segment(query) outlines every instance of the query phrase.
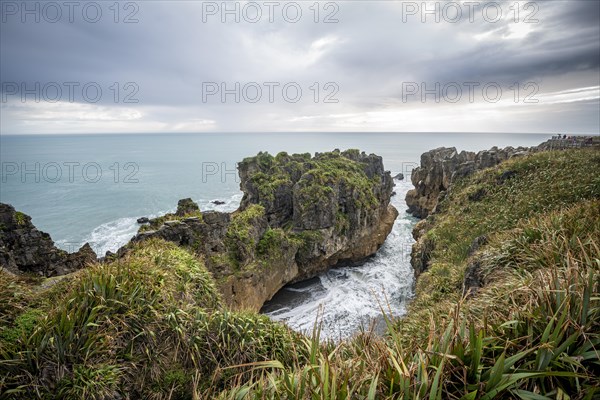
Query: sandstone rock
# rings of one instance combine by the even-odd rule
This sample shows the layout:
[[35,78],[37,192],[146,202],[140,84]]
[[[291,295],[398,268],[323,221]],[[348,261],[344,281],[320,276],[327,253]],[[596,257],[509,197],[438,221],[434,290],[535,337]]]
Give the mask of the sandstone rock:
[[423,236],[418,241],[414,243],[412,247],[411,258],[411,264],[414,270],[415,277],[417,277],[428,269],[429,265],[429,261],[431,258],[431,254],[435,247],[434,242],[430,239]]

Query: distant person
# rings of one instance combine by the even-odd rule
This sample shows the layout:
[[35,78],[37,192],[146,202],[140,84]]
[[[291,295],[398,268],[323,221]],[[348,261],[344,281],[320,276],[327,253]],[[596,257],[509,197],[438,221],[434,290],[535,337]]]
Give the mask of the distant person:
[[563,136],[563,139],[566,139],[567,137],[567,136],[565,133]]

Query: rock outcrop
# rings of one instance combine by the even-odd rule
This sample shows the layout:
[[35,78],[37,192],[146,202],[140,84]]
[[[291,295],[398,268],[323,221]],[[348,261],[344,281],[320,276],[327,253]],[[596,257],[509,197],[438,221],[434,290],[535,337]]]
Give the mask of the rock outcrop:
[[67,274],[82,268],[88,264],[96,261],[96,255],[87,242],[77,253],[69,253],[56,247],[49,234],[38,230],[31,222],[31,218],[26,214],[16,211],[11,205],[0,203],[0,266],[13,274],[31,273],[48,277]]
[[449,188],[452,182],[469,175],[477,171],[494,166],[510,158],[521,156],[538,150],[537,148],[511,147],[500,149],[496,147],[476,153],[464,151],[458,152],[454,147],[448,148],[441,147],[427,152],[421,155],[420,166],[412,171],[411,180],[415,188],[409,191],[406,196],[408,211],[413,215],[419,218],[424,218],[435,211],[439,199]]
[[181,217],[199,212],[200,210],[198,204],[197,204],[190,198],[186,198],[178,201],[177,209],[175,215]]
[[265,152],[239,162],[240,187],[244,195],[239,209],[231,214],[212,211],[200,213],[186,200],[186,211],[152,220],[133,238],[133,242],[159,237],[188,247],[204,258],[208,268],[213,274],[227,302],[236,309],[258,309],[286,284],[309,278],[334,266],[355,264],[374,254],[383,243],[390,232],[398,212],[389,202],[393,186],[391,174],[384,170],[381,157],[352,150],[343,152],[337,151],[314,155],[281,153],[274,157]]
[[[390,203],[393,181],[389,172],[384,170],[381,157],[352,150],[342,152],[337,150],[313,156],[281,153],[274,157],[264,152],[239,163],[240,186],[244,194],[239,209],[232,213],[212,211],[204,212],[190,198],[180,200],[176,212],[152,219],[140,218],[141,227],[131,241],[115,254],[108,252],[101,261],[109,261],[125,255],[134,243],[156,238],[176,243],[189,249],[202,259],[213,275],[225,299],[233,308],[257,310],[286,284],[312,277],[332,267],[358,263],[375,253],[390,232],[398,212]],[[76,253],[70,254],[56,247],[49,235],[36,229],[27,215],[15,211],[11,205],[0,204],[0,266],[13,273],[36,273],[47,277],[70,273],[98,259],[87,243]]]
[[[428,269],[431,256],[436,244],[425,235],[435,222],[438,204],[444,199],[453,182],[470,175],[477,171],[494,166],[510,158],[522,156],[545,149],[543,144],[537,147],[526,148],[522,147],[515,148],[511,147],[500,149],[496,147],[476,153],[464,151],[459,152],[454,148],[440,148],[429,151],[421,155],[420,166],[412,171],[411,180],[415,188],[408,192],[406,198],[409,212],[415,216],[423,219],[416,224],[412,232],[415,242],[412,247],[411,256],[411,263],[416,277]],[[480,201],[486,194],[484,188],[474,192],[469,196],[469,200],[475,202]],[[477,279],[476,268],[468,277],[469,292],[472,286],[476,285]],[[507,171],[498,177],[499,183],[512,177],[515,172]]]

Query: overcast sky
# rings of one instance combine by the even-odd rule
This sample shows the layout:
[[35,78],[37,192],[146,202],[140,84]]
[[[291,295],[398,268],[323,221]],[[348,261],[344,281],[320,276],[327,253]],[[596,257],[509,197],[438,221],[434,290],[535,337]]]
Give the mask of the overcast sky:
[[599,133],[600,119],[600,2],[594,0],[574,1],[431,2],[367,1],[227,2],[225,11],[223,2],[169,1],[112,2],[14,2],[2,0],[2,16],[0,36],[1,134],[122,132],[289,131],[526,132]]

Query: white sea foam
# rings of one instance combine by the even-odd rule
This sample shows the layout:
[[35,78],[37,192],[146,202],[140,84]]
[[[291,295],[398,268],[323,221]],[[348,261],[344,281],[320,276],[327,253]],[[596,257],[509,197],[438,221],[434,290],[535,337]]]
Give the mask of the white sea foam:
[[[346,338],[356,333],[363,327],[367,329],[371,322],[381,322],[382,310],[391,315],[404,315],[407,300],[411,297],[414,278],[409,259],[409,250],[414,240],[411,234],[414,220],[404,212],[404,197],[411,183],[397,181],[397,195],[392,198],[392,203],[401,211],[387,240],[376,255],[361,266],[333,269],[319,276],[318,279],[300,288],[292,287],[284,288],[280,301],[277,296],[265,306],[265,313],[275,320],[284,321],[295,330],[307,333],[311,332],[318,316],[321,323],[321,337],[332,339]],[[298,292],[310,292],[309,296],[298,297]]]
[[[295,330],[311,333],[318,315],[322,326],[321,337],[335,339],[349,337],[375,320],[381,319],[382,309],[393,315],[404,315],[407,300],[412,296],[413,272],[409,262],[409,251],[413,241],[411,233],[414,222],[404,211],[406,207],[404,200],[405,193],[411,186],[409,182],[396,181],[398,194],[392,198],[392,203],[401,213],[385,243],[375,256],[361,266],[333,269],[321,275],[316,279],[282,289],[288,294],[282,302],[274,302],[266,307],[266,314],[275,320],[284,321]],[[98,255],[102,256],[108,251],[114,252],[127,243],[135,234],[139,227],[137,216],[120,218],[100,225],[91,231],[79,245],[89,242]],[[212,210],[230,212],[238,209],[242,196],[241,192],[224,199],[195,199],[203,211]],[[174,208],[160,211],[147,217],[152,218],[176,210]],[[211,203],[215,200],[225,201],[221,206]],[[71,252],[78,248],[70,248]]]
[[[137,217],[124,217],[100,225],[90,232],[79,245],[76,249],[69,243],[57,242],[57,245],[69,251],[75,251],[81,246],[87,242],[94,250],[98,256],[103,256],[108,251],[115,252],[129,241],[136,233],[140,226],[137,222]],[[212,203],[213,199],[201,199],[197,201],[202,211],[213,210],[229,212],[238,208],[242,197],[241,193],[232,196],[224,200],[225,204],[221,205],[216,205]],[[175,212],[175,208],[165,210],[146,216],[152,218],[171,212]]]

